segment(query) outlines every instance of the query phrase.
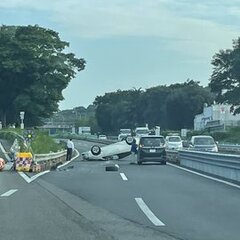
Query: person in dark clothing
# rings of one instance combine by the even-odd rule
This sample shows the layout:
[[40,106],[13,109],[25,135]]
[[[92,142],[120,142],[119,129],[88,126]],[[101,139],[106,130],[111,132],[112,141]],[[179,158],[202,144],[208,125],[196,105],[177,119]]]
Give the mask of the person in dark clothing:
[[136,139],[133,139],[133,141],[131,145],[131,149],[132,163],[131,161],[132,164],[136,163],[136,159],[137,153],[138,152],[137,147],[138,147],[136,143]]

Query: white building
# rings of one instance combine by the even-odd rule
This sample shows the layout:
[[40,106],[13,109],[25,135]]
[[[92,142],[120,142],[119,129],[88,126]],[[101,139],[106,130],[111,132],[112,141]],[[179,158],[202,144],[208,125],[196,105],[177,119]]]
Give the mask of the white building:
[[204,105],[203,112],[204,113],[195,116],[194,121],[194,130],[202,130],[209,127],[220,127],[221,129],[221,125],[223,129],[227,126],[240,126],[240,114],[235,115],[230,111],[231,105],[223,104],[214,104],[210,106]]

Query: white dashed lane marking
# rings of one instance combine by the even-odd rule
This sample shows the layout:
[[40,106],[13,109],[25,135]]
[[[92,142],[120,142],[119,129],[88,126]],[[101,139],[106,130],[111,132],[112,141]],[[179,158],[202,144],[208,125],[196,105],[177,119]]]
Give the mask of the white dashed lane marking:
[[154,214],[145,203],[142,198],[135,198],[135,200],[140,208],[150,221],[156,226],[165,226],[165,224],[157,218]]
[[124,173],[120,173],[120,177],[121,176],[123,181],[128,181],[128,179]]
[[12,195],[13,194],[18,191],[17,189],[13,189],[11,190],[10,190],[0,195],[2,197],[8,197]]

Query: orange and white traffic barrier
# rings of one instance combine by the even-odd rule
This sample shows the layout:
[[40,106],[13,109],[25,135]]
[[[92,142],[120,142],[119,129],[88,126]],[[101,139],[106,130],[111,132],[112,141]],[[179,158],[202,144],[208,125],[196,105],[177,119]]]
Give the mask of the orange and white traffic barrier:
[[0,158],[0,171],[2,171],[3,170],[5,166],[5,162],[4,159]]
[[32,162],[32,154],[29,152],[21,152],[17,154],[16,159],[16,171],[29,171],[31,170]]

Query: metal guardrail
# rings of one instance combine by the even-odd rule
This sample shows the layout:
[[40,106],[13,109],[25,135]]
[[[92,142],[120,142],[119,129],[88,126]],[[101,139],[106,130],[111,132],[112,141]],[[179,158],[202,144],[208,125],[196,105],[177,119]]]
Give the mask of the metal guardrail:
[[181,163],[179,161],[178,155],[178,151],[176,150],[175,150],[166,149],[166,151],[167,161],[173,163],[177,164]]
[[180,150],[178,154],[179,162],[180,160],[180,165],[194,169],[211,174],[225,178],[231,180],[240,182],[240,155],[224,154],[208,152],[204,152],[184,150]]
[[46,161],[50,161],[65,157],[66,157],[66,150],[62,150],[64,151],[57,152],[46,154],[35,154],[34,157],[34,162],[38,163]]
[[64,163],[66,160],[66,155],[67,151],[65,150],[59,152],[46,154],[36,154],[35,153],[33,161],[34,159],[33,171],[39,172],[51,169],[56,169],[59,165]]
[[240,153],[240,145],[234,144],[218,144],[218,147],[220,152],[231,153]]

